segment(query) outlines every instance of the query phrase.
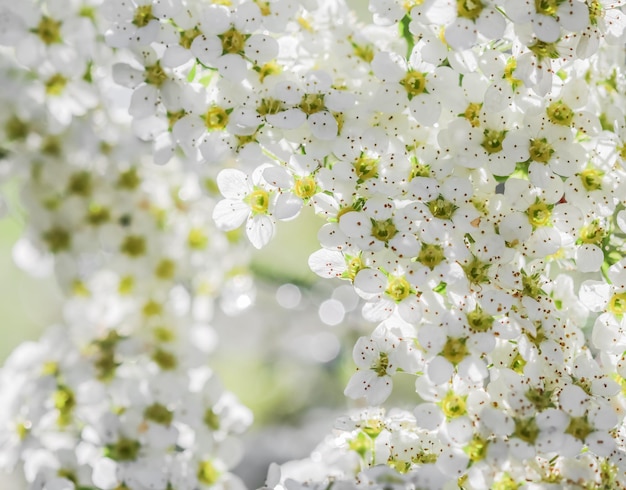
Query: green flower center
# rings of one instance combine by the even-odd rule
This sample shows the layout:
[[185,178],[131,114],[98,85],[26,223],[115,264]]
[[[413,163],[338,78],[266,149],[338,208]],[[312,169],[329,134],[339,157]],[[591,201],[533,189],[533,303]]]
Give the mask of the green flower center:
[[580,173],[580,178],[583,185],[587,191],[599,190],[602,186],[602,178],[604,174],[603,172],[597,169],[593,168],[587,168]]
[[546,226],[550,224],[551,214],[551,206],[546,203],[542,201],[539,201],[529,207],[526,212],[527,213],[529,222],[534,228]]
[[553,16],[556,14],[558,7],[564,0],[535,0],[535,6],[537,13],[549,16]]
[[611,313],[615,315],[623,315],[626,311],[626,292],[619,293],[615,293],[611,298],[608,303],[607,310]]
[[269,98],[262,98],[260,104],[257,108],[257,113],[262,116],[270,115],[280,113],[283,109],[283,102],[277,99]]
[[477,257],[473,256],[470,262],[462,266],[467,278],[471,284],[478,284],[489,283],[490,279],[487,272],[491,264],[480,261]]
[[189,50],[191,46],[196,37],[198,37],[201,33],[197,26],[194,26],[193,28],[181,31],[180,34],[179,43],[182,47]]
[[163,370],[172,370],[176,368],[178,364],[178,362],[174,354],[167,351],[161,349],[157,349],[152,356],[152,360]]
[[388,285],[385,291],[385,293],[391,297],[395,302],[399,302],[405,299],[410,296],[411,292],[411,287],[409,282],[403,277],[391,277],[388,282]]
[[589,434],[594,431],[594,427],[589,423],[586,416],[580,417],[572,417],[568,426],[565,432],[582,441],[584,441]]
[[132,23],[136,26],[141,28],[147,26],[151,20],[155,19],[152,13],[152,5],[150,4],[138,6],[135,10]]
[[462,396],[450,391],[445,396],[440,403],[440,406],[443,412],[447,419],[451,419],[465,415],[467,413],[466,404],[466,396]]
[[145,82],[152,85],[159,87],[169,78],[161,66],[159,62],[145,68]]
[[213,464],[209,461],[204,461],[199,463],[197,474],[198,481],[205,485],[211,486],[215,484],[219,480],[220,474]]
[[218,430],[220,426],[220,417],[216,414],[212,408],[208,408],[205,412],[203,419],[204,424],[211,430]]
[[478,127],[480,124],[480,116],[482,107],[482,103],[477,103],[471,102],[467,107],[463,114],[463,115],[470,123],[472,127]]
[[426,78],[424,74],[415,70],[410,70],[400,82],[400,84],[404,87],[408,94],[410,99],[423,93],[426,91]]
[[478,305],[474,310],[466,314],[467,319],[470,329],[476,332],[485,332],[489,330],[492,326],[494,321],[493,317],[485,312]]
[[546,110],[548,118],[552,123],[556,125],[566,126],[570,127],[574,117],[574,113],[572,109],[566,104],[562,101],[555,101],[550,104]]
[[174,415],[167,407],[159,403],[155,403],[145,408],[144,413],[144,418],[146,419],[162,425],[168,426],[172,423]]
[[325,109],[324,100],[324,94],[304,94],[299,105],[299,107],[305,114],[310,115],[321,111]]
[[472,462],[476,462],[481,460],[486,457],[489,440],[484,439],[477,435],[475,435],[472,439],[467,446],[464,447],[464,451],[468,456]]
[[188,246],[193,249],[197,250],[201,250],[205,249],[208,244],[208,238],[206,234],[203,229],[197,228],[191,228],[188,234],[187,241]]
[[540,60],[547,58],[554,59],[559,58],[560,54],[557,45],[554,43],[549,43],[542,41],[538,40],[528,47],[533,54]]
[[61,34],[60,29],[62,22],[58,21],[46,16],[42,16],[41,20],[35,29],[34,32],[44,43],[48,45],[62,42]]
[[61,252],[70,248],[71,242],[71,237],[70,233],[66,230],[62,228],[58,227],[53,227],[44,233],[42,237],[44,241],[48,246],[49,250],[53,253]]
[[210,107],[204,116],[204,120],[206,128],[210,131],[217,130],[221,130],[225,129],[228,123],[229,118],[228,114],[226,110],[218,106]]
[[146,253],[146,244],[144,236],[134,235],[129,235],[125,237],[125,238],[120,247],[120,251],[131,257],[138,257]]
[[553,147],[548,143],[546,138],[539,139],[530,139],[530,146],[529,150],[530,154],[530,159],[537,162],[547,164],[554,153]]
[[67,78],[60,74],[56,74],[51,77],[45,82],[45,89],[47,94],[51,96],[58,96],[62,94],[68,82]]
[[91,194],[92,188],[91,173],[83,171],[72,174],[69,178],[67,193],[74,194],[85,197]]
[[428,267],[432,270],[445,259],[443,249],[440,245],[430,244],[423,243],[420,252],[417,257],[417,261]]
[[530,444],[534,444],[540,432],[540,430],[533,416],[525,419],[515,419],[515,430],[513,436],[518,438]]
[[428,208],[434,217],[444,220],[450,220],[457,208],[459,207],[450,201],[449,201],[441,195],[434,200],[427,203]]
[[89,204],[88,212],[86,218],[87,222],[92,225],[98,226],[107,222],[110,220],[110,210],[96,203]]
[[357,256],[353,257],[347,256],[347,260],[346,269],[342,274],[342,278],[346,278],[353,281],[357,273],[361,270],[365,268],[364,264],[361,258]]
[[64,427],[71,423],[71,416],[76,404],[76,400],[73,391],[68,387],[60,384],[53,396],[54,407],[59,411],[58,422],[59,426]]
[[457,16],[468,19],[474,21],[479,17],[481,13],[484,8],[482,1],[478,0],[457,0]]
[[448,337],[444,346],[440,354],[441,355],[453,364],[456,365],[460,363],[463,359],[469,355],[469,351],[466,345],[467,338],[463,337],[463,338]]
[[373,237],[381,241],[387,242],[393,238],[397,234],[397,229],[391,218],[383,221],[372,220],[372,226],[371,233]]
[[317,185],[315,180],[312,176],[307,176],[302,178],[296,179],[294,185],[294,194],[302,199],[307,199],[315,195],[317,189]]
[[526,391],[525,395],[528,400],[533,404],[538,411],[542,411],[555,406],[552,400],[552,396],[554,392],[552,390],[546,391],[539,388],[531,387]]
[[376,177],[378,173],[378,166],[379,160],[368,156],[366,154],[362,154],[354,161],[353,165],[360,182]]
[[232,28],[227,31],[219,35],[222,43],[223,54],[236,54],[242,52],[245,46],[246,36],[242,33],[238,31],[234,28]]
[[603,240],[605,236],[605,230],[602,228],[597,220],[594,220],[580,230],[580,240],[582,243],[599,245]]
[[387,370],[389,366],[389,361],[388,354],[384,352],[380,352],[377,360],[372,364],[371,369],[376,372],[377,376],[382,377],[387,375]]
[[137,459],[141,446],[139,441],[122,437],[114,444],[106,446],[105,455],[110,458],[116,461],[133,461]]
[[503,142],[506,135],[506,131],[502,131],[490,129],[485,129],[484,133],[484,137],[481,145],[487,153],[491,154],[500,152],[503,148]]
[[253,213],[259,214],[263,214],[267,212],[269,205],[269,193],[262,189],[257,189],[252,192],[246,197],[246,201],[249,205]]

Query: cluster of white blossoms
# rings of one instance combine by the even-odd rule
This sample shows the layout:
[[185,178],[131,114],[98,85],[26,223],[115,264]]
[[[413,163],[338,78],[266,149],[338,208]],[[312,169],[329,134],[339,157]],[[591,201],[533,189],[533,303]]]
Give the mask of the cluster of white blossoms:
[[210,217],[216,201],[215,167],[191,167],[186,160],[174,157],[167,167],[156,167],[149,146],[134,137],[127,112],[128,94],[116,86],[111,74],[121,53],[104,43],[104,14],[109,2],[31,1],[0,6],[0,76],[2,80],[0,135],[2,178],[12,176],[18,182],[26,228],[13,253],[17,264],[36,275],[52,269],[63,295],[63,324],[50,327],[39,341],[23,343],[12,353],[0,372],[0,468],[22,472],[32,490],[196,490],[206,488],[245,489],[245,485],[230,471],[240,460],[244,450],[239,437],[252,423],[252,413],[224,388],[209,365],[217,340],[212,324],[216,299],[221,291],[230,291],[231,310],[248,306],[238,301],[238,284],[248,276],[249,253],[239,245],[238,234],[218,231]]
[[208,324],[217,290],[247,262],[246,247],[238,239],[240,226],[253,247],[262,248],[273,239],[278,221],[294,220],[307,205],[325,220],[318,233],[321,248],[310,256],[309,267],[321,277],[347,281],[363,301],[362,318],[376,326],[353,347],[356,370],[344,393],[377,408],[392,394],[394,376],[415,377],[413,413],[370,410],[338,422],[341,434],[330,438],[307,460],[270,468],[268,488],[586,489],[626,489],[626,0],[369,0],[370,22],[362,21],[340,0],[30,0],[1,7],[0,44],[7,46],[1,74],[8,88],[0,125],[13,173],[26,177],[23,192],[29,223],[24,262],[53,255],[57,275],[67,295],[67,327],[15,352],[2,372],[8,399],[3,451],[5,461],[23,460],[26,476],[36,489],[174,490],[237,486],[229,472],[239,453],[233,437],[249,423],[249,413],[219,387],[204,362],[213,341]]

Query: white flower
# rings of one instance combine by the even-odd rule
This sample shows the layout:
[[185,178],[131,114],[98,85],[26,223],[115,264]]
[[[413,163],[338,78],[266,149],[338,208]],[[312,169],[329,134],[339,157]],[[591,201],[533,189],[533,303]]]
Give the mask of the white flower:
[[245,173],[236,169],[224,169],[218,174],[217,183],[221,193],[226,199],[218,202],[213,211],[213,218],[217,226],[224,231],[234,230],[246,222],[246,233],[251,243],[257,248],[261,248],[269,243],[274,234],[275,223],[271,214],[274,209],[272,202],[272,192],[267,189],[265,184],[262,180],[262,173],[266,167],[262,166],[256,168],[252,175],[252,182]]

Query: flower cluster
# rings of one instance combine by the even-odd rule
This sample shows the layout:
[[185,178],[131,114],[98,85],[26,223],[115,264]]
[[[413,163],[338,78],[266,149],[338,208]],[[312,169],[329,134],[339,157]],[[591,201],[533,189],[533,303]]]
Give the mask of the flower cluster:
[[156,167],[148,146],[132,134],[125,93],[116,88],[110,73],[119,53],[102,42],[105,4],[76,2],[24,3],[3,9],[2,43],[13,47],[2,52],[1,77],[9,90],[3,91],[1,131],[3,170],[18,179],[27,227],[14,252],[17,264],[38,275],[51,268],[64,296],[63,324],[48,329],[40,341],[24,343],[13,352],[0,373],[0,389],[4,402],[0,417],[0,466],[9,470],[19,465],[32,489],[153,489],[246,488],[231,471],[244,453],[239,436],[251,423],[252,413],[222,386],[210,367],[210,356],[217,342],[212,323],[216,300],[224,289],[230,292],[231,313],[249,305],[240,299],[237,284],[249,276],[247,251],[239,246],[237,233],[225,234],[215,228],[210,217],[216,201],[215,168],[190,168],[183,159],[173,159],[167,167]]
[[[252,247],[262,248],[273,239],[278,222],[296,219],[307,206],[324,219],[317,234],[321,248],[310,256],[309,267],[320,277],[343,280],[363,302],[362,317],[376,326],[353,346],[356,371],[345,388],[345,395],[379,407],[391,395],[395,376],[415,377],[414,413],[369,411],[339,422],[344,433],[327,441],[307,462],[279,475],[273,466],[267,487],[481,488],[626,488],[626,357],[626,107],[624,0],[369,0],[370,22],[361,22],[342,0],[114,0],[108,1],[46,0],[2,7],[0,41],[11,54],[0,68],[15,90],[0,123],[14,173],[27,177],[23,195],[30,222],[24,253],[44,259],[51,254],[68,302],[66,316],[71,338],[64,344],[57,335],[13,356],[5,371],[7,378],[25,377],[23,392],[34,392],[35,404],[17,395],[9,416],[14,426],[7,453],[25,460],[28,479],[41,488],[55,488],[54,477],[70,488],[194,488],[230,484],[231,436],[246,425],[245,411],[214,387],[201,350],[210,342],[211,303],[229,276],[239,274],[248,259],[237,230],[242,226]],[[70,443],[56,447],[48,444],[48,428]],[[68,355],[53,357],[58,341]],[[65,463],[65,448],[80,446]]]

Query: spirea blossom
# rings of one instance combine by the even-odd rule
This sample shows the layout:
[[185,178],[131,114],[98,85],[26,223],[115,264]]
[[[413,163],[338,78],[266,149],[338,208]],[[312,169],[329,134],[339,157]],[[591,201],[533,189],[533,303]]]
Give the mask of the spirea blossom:
[[[270,244],[283,222],[300,218],[308,207],[320,216],[317,248],[308,261],[314,274],[345,285],[362,304],[358,338],[351,352],[356,369],[343,393],[371,408],[338,421],[338,432],[325,440],[308,460],[270,467],[266,488],[422,488],[437,489],[626,488],[624,316],[626,309],[626,121],[624,69],[626,18],[622,0],[475,0],[369,0],[370,19],[360,20],[342,0],[124,1],[79,3],[72,0],[49,0],[2,7],[2,74],[13,90],[0,117],[0,133],[11,173],[20,179],[28,223],[21,250],[53,266],[65,296],[65,326],[15,352],[2,372],[9,405],[5,411],[2,457],[6,464],[20,463],[33,488],[157,489],[239,487],[230,470],[240,454],[236,437],[249,423],[249,413],[219,386],[210,368],[212,305],[237,277],[251,274],[247,243],[258,249]],[[410,379],[412,411],[384,410],[399,376]]]

